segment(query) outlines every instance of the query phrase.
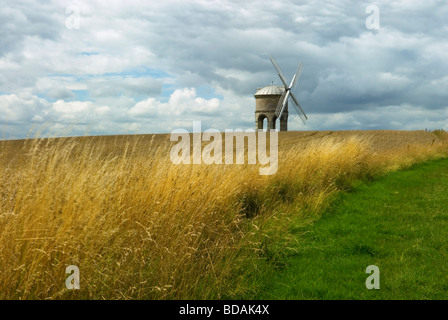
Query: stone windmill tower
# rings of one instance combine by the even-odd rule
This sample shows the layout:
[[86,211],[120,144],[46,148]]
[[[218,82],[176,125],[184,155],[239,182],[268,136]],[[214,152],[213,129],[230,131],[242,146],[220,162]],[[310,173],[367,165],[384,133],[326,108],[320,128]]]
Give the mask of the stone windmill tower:
[[264,119],[267,119],[267,129],[276,129],[276,120],[280,118],[280,131],[287,131],[288,111],[288,99],[291,97],[295,110],[305,124],[307,117],[299,103],[291,91],[295,88],[303,68],[301,62],[289,85],[286,83],[286,79],[278,64],[275,59],[271,56],[270,59],[276,70],[284,86],[277,86],[273,84],[262,88],[258,88],[255,94],[256,104],[255,114],[256,130],[260,129],[264,129],[263,126]]
[[[284,87],[272,84],[261,88],[257,88],[257,90],[255,94],[256,104],[255,114],[256,130],[261,129],[276,129],[276,120],[278,119],[275,113],[277,106],[282,95],[285,90]],[[288,107],[287,104],[280,119],[280,131],[287,131],[288,111]],[[263,128],[263,124],[265,119],[267,119],[267,128]]]

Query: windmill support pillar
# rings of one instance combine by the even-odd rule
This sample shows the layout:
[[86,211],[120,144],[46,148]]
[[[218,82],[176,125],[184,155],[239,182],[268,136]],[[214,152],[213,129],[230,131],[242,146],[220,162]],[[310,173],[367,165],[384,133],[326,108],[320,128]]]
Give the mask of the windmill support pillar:
[[276,121],[275,117],[273,117],[269,119],[269,125],[268,123],[269,130],[274,129],[275,129],[275,119]]
[[287,117],[283,117],[283,115],[280,121],[280,131],[285,131],[289,130],[287,128]]

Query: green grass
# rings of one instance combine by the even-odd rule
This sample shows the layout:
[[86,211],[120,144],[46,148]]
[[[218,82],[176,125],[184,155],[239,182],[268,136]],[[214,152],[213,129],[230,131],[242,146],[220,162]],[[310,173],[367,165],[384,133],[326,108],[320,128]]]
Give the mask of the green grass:
[[[259,274],[252,279],[254,291],[242,298],[270,299],[447,299],[448,295],[448,160],[444,159],[417,165],[405,171],[394,172],[370,184],[361,183],[347,193],[339,193],[321,218],[308,226],[295,228],[291,228],[290,232],[302,238],[296,246],[296,253],[288,254],[284,259],[284,267],[278,268],[266,262],[261,263]],[[369,265],[377,265],[380,270],[380,290],[368,290],[365,285],[366,278],[370,275],[364,272]]]

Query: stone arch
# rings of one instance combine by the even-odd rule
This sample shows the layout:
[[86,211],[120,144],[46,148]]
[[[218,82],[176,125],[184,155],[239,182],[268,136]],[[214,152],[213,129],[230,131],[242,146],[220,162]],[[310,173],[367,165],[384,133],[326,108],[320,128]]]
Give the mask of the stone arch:
[[263,114],[259,114],[257,120],[257,129],[264,129],[264,121],[266,118],[266,129],[268,129],[269,125],[269,118],[266,114],[262,113]]

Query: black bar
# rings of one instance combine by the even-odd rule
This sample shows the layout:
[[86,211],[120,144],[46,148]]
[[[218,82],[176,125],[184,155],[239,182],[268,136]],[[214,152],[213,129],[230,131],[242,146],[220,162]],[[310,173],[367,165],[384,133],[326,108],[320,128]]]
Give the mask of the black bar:
[[436,313],[447,305],[446,301],[376,301],[354,300],[291,300],[287,301],[273,300],[246,300],[242,301],[228,300],[181,300],[169,301],[135,300],[122,301],[78,300],[40,300],[17,301],[0,301],[1,312],[11,311],[16,316],[27,314],[35,317],[41,314],[61,319],[67,316],[73,316],[82,320],[86,317],[97,317],[101,319],[112,317],[122,320],[141,319],[222,319],[294,319],[313,318],[318,319],[329,316],[332,318],[339,314],[343,316],[353,316],[359,319],[369,315],[382,317],[386,315],[391,316],[395,314],[402,318],[406,315],[415,315],[419,312]]

